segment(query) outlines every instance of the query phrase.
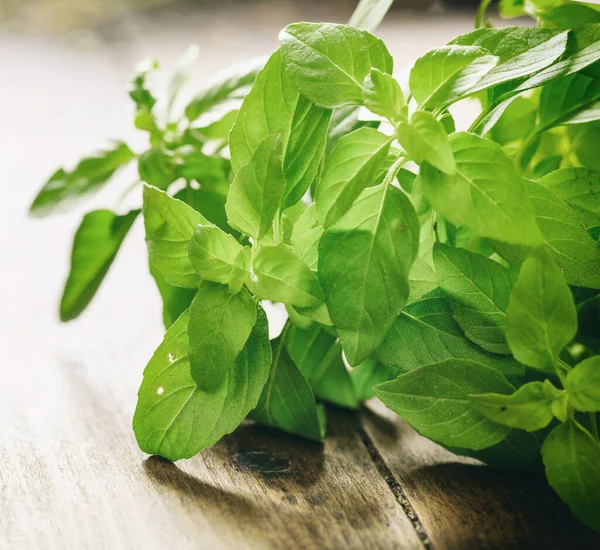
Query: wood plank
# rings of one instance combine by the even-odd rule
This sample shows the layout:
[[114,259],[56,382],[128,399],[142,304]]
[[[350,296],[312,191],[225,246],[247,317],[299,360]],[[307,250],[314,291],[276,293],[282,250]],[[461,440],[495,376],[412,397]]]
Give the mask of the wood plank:
[[580,524],[541,476],[486,467],[476,460],[457,456],[421,436],[397,416],[378,402],[372,402],[364,415],[363,427],[388,470],[417,516],[417,520],[428,535],[427,546],[437,550],[472,550],[536,549],[545,550],[571,548],[600,548],[600,536]]

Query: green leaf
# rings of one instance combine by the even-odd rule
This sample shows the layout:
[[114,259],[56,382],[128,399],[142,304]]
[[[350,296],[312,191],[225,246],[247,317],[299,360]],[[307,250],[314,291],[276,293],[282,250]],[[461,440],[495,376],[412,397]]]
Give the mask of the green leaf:
[[450,176],[442,173],[427,162],[423,163],[420,174],[424,192],[433,207],[456,226],[464,225],[470,228],[479,236],[493,238],[506,242],[535,246],[541,244],[541,237],[535,221],[535,212],[519,173],[498,144],[475,135],[466,133],[456,133],[449,137],[456,163],[456,174]]
[[426,161],[446,174],[453,175],[456,171],[456,165],[449,139],[444,126],[431,113],[424,111],[416,111],[412,116],[410,122],[400,122],[397,127],[397,138],[400,144],[405,150],[410,158],[420,164]]
[[372,32],[377,28],[385,16],[392,4],[394,0],[361,0],[358,4],[349,21],[349,25]]
[[600,12],[597,7],[590,3],[588,5],[571,2],[563,5],[558,5],[539,14],[539,18],[545,23],[557,28],[571,29],[577,27],[579,27],[593,23],[600,23]]
[[233,236],[226,233],[217,227],[209,225],[198,225],[192,238],[189,243],[188,251],[190,260],[194,268],[203,280],[207,280],[224,284],[228,284],[235,266],[235,261],[242,247]]
[[409,273],[409,279],[410,293],[406,304],[409,304],[419,299],[427,293],[433,290],[439,286],[439,280],[437,275],[427,261],[423,258],[419,256],[415,260]]
[[227,377],[227,382],[214,392],[208,393],[199,388],[191,377],[188,333],[189,311],[184,312],[169,330],[144,371],[144,378],[138,394],[138,402],[133,422],[134,431],[140,448],[148,454],[157,454],[171,460],[189,458],[218,441],[222,436],[233,431],[256,405],[268,377],[271,363],[271,350],[266,316],[262,308],[258,307],[257,321],[242,352],[237,356],[234,367]]
[[361,108],[356,106],[348,106],[333,110],[330,123],[326,147],[326,155],[329,155],[342,137],[362,127],[368,127],[376,129],[380,126],[380,121],[366,121],[358,119],[359,113]]
[[280,132],[282,144],[283,171],[285,175],[285,191],[283,195],[283,207],[291,206],[300,200],[316,177],[325,147],[328,126],[331,112],[315,105],[300,94],[285,71],[279,50],[271,57],[258,76],[252,89],[244,101],[230,135],[230,144],[232,167],[236,173],[252,159],[260,145],[266,138],[274,133]]
[[146,185],[143,192],[143,211],[149,257],[151,264],[160,272],[167,282],[175,286],[191,288],[196,287],[200,279],[189,259],[188,252],[188,246],[198,224],[209,225],[208,221],[199,213],[183,202],[171,197],[164,192]]
[[229,292],[226,286],[206,281],[201,281],[198,291],[191,305],[188,331],[189,339],[189,356],[192,377],[200,389],[209,393],[217,393],[232,374],[236,359],[246,344],[257,318],[257,307],[251,295],[245,289],[234,295]]
[[447,361],[422,367],[414,371],[402,375],[392,381],[374,387],[375,394],[388,407],[397,413],[421,434],[441,444],[478,450],[497,444],[509,434],[510,429],[489,420],[474,408],[469,398],[470,395],[486,392],[505,393],[513,391],[513,387],[498,371],[472,361],[453,359]]
[[498,58],[492,55],[484,48],[473,46],[455,46],[437,48],[429,51],[421,57],[417,59],[410,73],[409,84],[411,92],[420,107],[424,109],[432,108],[439,109],[446,107],[468,95],[475,84],[481,80],[497,64]]
[[237,237],[239,236],[239,232],[230,227],[227,221],[226,208],[226,194],[229,188],[229,184],[227,187],[219,187],[214,190],[205,188],[195,189],[189,186],[174,195],[174,198],[186,203],[203,216],[208,222]]
[[[526,181],[525,185],[536,212],[536,217],[543,239],[549,250],[553,261],[557,265],[568,284],[589,288],[600,288],[600,250],[597,244],[587,232],[585,228],[568,204],[557,196],[551,189],[538,183]],[[512,264],[517,266],[521,264],[527,255],[528,248],[516,247],[496,242],[491,242],[494,250]]]
[[157,102],[147,87],[146,83],[147,75],[159,68],[158,62],[154,59],[147,59],[142,61],[136,66],[133,79],[128,90],[129,95],[136,105],[136,110],[139,112],[144,111],[149,113]]
[[565,382],[565,388],[568,393],[569,404],[579,411],[590,412],[600,412],[600,356],[595,356],[587,359],[575,366],[575,368],[568,373]]
[[230,164],[228,160],[218,156],[207,155],[200,150],[196,149],[190,151],[181,153],[179,162],[175,168],[177,176],[185,179],[188,181],[196,181],[202,185],[215,185],[223,183],[228,184],[229,180]]
[[404,96],[399,84],[392,76],[381,71],[375,68],[367,76],[363,83],[363,103],[369,110],[378,115],[394,120],[401,118],[406,118],[406,114],[407,108]]
[[134,158],[134,154],[124,142],[116,142],[112,148],[98,153],[97,155],[85,158],[70,172],[60,169],[53,174],[37,195],[30,208],[30,214],[34,216],[45,216],[69,210],[90,195],[101,188],[114,174],[120,168],[128,163]]
[[385,167],[391,141],[388,137],[372,128],[361,128],[341,138],[326,160],[321,178],[317,187],[315,199],[317,215],[323,227],[328,228],[339,220],[350,208],[355,200],[365,188],[374,186],[381,181]]
[[305,377],[289,356],[284,344],[285,332],[279,337],[272,341],[273,361],[270,373],[259,402],[252,415],[255,420],[263,424],[316,441],[323,441],[325,434],[325,412],[321,405],[317,405],[312,389]]
[[125,237],[140,211],[132,210],[125,215],[119,216],[108,210],[98,210],[86,214],[75,234],[71,257],[71,266],[60,303],[60,319],[64,322],[74,319],[85,309],[92,299],[109,269]]
[[379,186],[368,188],[362,193],[348,212],[322,235],[319,247],[319,279],[325,295],[330,316],[336,327],[348,362],[354,366],[363,361],[381,342],[409,297],[408,274],[417,254],[419,238],[418,220],[412,206],[404,193],[384,182]]
[[169,329],[184,311],[189,308],[196,293],[196,289],[183,288],[174,286],[168,283],[157,269],[150,264],[150,272],[155,281],[161,297],[163,304],[162,316],[165,329]]
[[375,351],[375,357],[383,364],[397,368],[404,372],[411,371],[426,365],[452,359],[464,359],[478,362],[509,376],[518,376],[523,374],[525,369],[511,358],[489,354],[467,340],[452,315],[452,310],[443,292],[439,288],[425,295],[418,300],[406,306],[402,313],[394,322],[384,341]]
[[391,75],[393,60],[383,42],[367,32],[350,26],[326,23],[293,23],[280,32],[281,53],[286,70],[300,92],[316,104],[331,109],[345,106],[362,104],[362,83],[373,67]]
[[254,255],[252,262],[252,275],[249,283],[251,291],[259,298],[301,307],[308,307],[320,305],[324,302],[324,296],[315,273],[286,245],[262,246]]
[[563,392],[554,387],[550,381],[541,382],[537,381],[528,383],[522,386],[515,392],[509,395],[496,393],[483,394],[470,396],[473,407],[487,418],[497,423],[513,428],[522,429],[531,432],[543,429],[550,423],[553,417],[552,405],[555,400],[560,399]]
[[433,255],[436,271],[442,288],[452,308],[454,318],[469,339],[488,352],[506,355],[510,354],[505,335],[506,313],[508,306],[510,293],[516,277],[510,270],[496,262],[481,255],[440,243],[435,243]]
[[561,351],[574,337],[577,331],[577,314],[571,293],[559,269],[554,263],[546,247],[542,247],[533,251],[523,264],[517,281],[513,287],[506,318],[506,338],[514,357],[519,361],[530,367],[553,373]]
[[265,235],[271,227],[276,213],[280,208],[285,186],[285,179],[282,167],[282,142],[279,134],[272,134],[262,141],[249,163],[242,167],[236,175],[230,187],[226,207],[229,224],[257,241]]
[[304,329],[293,326],[289,328],[285,340],[285,346],[292,360],[308,380],[316,397],[343,407],[357,409],[359,404],[350,375],[345,366],[342,357],[342,349],[336,337],[317,324]]
[[299,218],[294,226],[291,238],[291,242],[294,251],[300,259],[308,265],[311,269],[316,270],[318,262],[318,247],[320,239],[324,231],[317,218],[317,205],[312,203]]
[[150,149],[141,155],[138,160],[138,172],[140,179],[150,185],[162,190],[166,190],[169,185],[178,178],[175,165],[171,155],[159,147],[155,147]]
[[357,398],[361,401],[365,401],[374,397],[373,386],[392,380],[398,376],[398,370],[392,367],[388,367],[378,362],[375,358],[371,356],[366,359],[361,363],[351,370],[350,374]]
[[194,121],[202,114],[232,99],[244,97],[247,93],[265,63],[265,58],[256,58],[234,65],[216,77],[214,81],[196,95],[196,97],[186,106],[185,113],[189,121]]
[[600,516],[597,512],[600,508],[600,444],[577,422],[572,420],[555,428],[545,441],[542,448],[542,454],[548,480],[550,484],[564,501],[568,504],[572,512],[585,524],[594,530],[600,530]]
[[498,143],[504,145],[524,138],[534,129],[537,115],[537,104],[530,98],[516,96],[508,105],[490,131],[489,137]]

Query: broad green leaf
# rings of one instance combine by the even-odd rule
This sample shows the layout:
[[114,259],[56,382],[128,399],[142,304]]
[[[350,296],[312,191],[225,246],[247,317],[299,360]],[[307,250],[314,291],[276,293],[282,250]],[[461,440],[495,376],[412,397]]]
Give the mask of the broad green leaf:
[[503,393],[512,392],[514,388],[502,375],[495,370],[473,361],[453,359],[440,363],[428,365],[400,376],[392,381],[381,384],[374,388],[374,393],[388,407],[397,413],[421,434],[441,444],[478,450],[497,444],[509,434],[510,428],[492,422],[474,408],[468,396],[486,392]]
[[431,50],[417,59],[410,73],[409,84],[410,90],[420,107],[425,109],[432,108],[438,109],[446,107],[468,95],[475,84],[481,80],[496,65],[498,58],[492,55],[484,48],[473,46],[463,46],[451,45]]
[[196,289],[177,287],[169,284],[155,267],[149,264],[150,272],[154,279],[162,300],[163,305],[162,314],[164,327],[168,330],[171,326],[190,305],[196,293]]
[[252,262],[252,272],[249,284],[253,293],[259,298],[301,307],[307,307],[316,306],[324,302],[324,296],[315,273],[286,245],[263,246],[254,254]]
[[228,160],[218,156],[208,155],[197,149],[187,152],[181,153],[179,162],[175,168],[177,177],[181,177],[189,181],[196,181],[204,186],[215,185],[222,183],[229,183],[230,164]]
[[511,358],[494,355],[486,352],[467,340],[452,315],[452,310],[443,292],[438,289],[425,295],[418,300],[406,306],[402,313],[394,322],[384,341],[375,351],[376,358],[383,364],[397,368],[404,372],[411,371],[426,365],[452,359],[462,359],[476,361],[509,376],[518,376],[523,374],[525,369]]
[[224,284],[228,283],[234,269],[236,257],[243,248],[233,236],[226,233],[217,227],[209,225],[198,225],[192,238],[189,243],[188,251],[190,260],[194,268],[203,280],[218,282]]
[[478,236],[494,238],[506,242],[535,246],[541,244],[541,236],[535,220],[535,212],[520,175],[511,161],[497,144],[489,140],[467,133],[456,133],[449,137],[456,163],[456,173],[451,176],[444,174],[425,161],[421,167],[420,175],[426,197],[433,207],[456,226],[464,225],[473,230]]
[[433,254],[436,272],[440,281],[440,285],[452,308],[454,318],[469,339],[488,352],[506,355],[510,354],[505,335],[505,321],[511,290],[516,278],[512,271],[492,260],[481,255],[440,243],[436,243]]
[[325,434],[325,412],[322,405],[317,405],[313,391],[305,377],[289,356],[284,344],[285,332],[281,336],[271,342],[273,352],[273,361],[268,380],[264,388],[257,407],[252,413],[252,418],[263,424],[316,441],[323,441]]
[[342,359],[342,349],[336,337],[317,324],[315,324],[307,328],[290,327],[286,335],[285,346],[292,360],[308,380],[316,397],[343,407],[357,408],[359,404],[350,375],[346,368]]
[[225,102],[232,99],[244,97],[255,80],[259,71],[261,70],[265,63],[265,58],[256,58],[234,65],[219,75],[188,104],[185,110],[186,117],[191,121],[196,120],[200,115]]
[[138,173],[141,181],[165,191],[169,185],[178,178],[175,165],[171,153],[164,150],[158,147],[154,147],[143,153],[138,159]]
[[600,444],[582,427],[575,421],[571,420],[554,429],[544,442],[542,449],[542,454],[548,480],[550,484],[559,495],[568,505],[577,518],[591,528],[600,531],[600,452]]
[[340,219],[350,208],[355,200],[365,188],[373,186],[381,182],[391,141],[389,137],[371,128],[361,128],[341,138],[333,150],[327,157],[317,189],[315,198],[317,215],[323,227],[328,228]]
[[571,293],[559,269],[554,263],[546,247],[542,247],[531,252],[523,264],[517,281],[514,285],[510,298],[506,319],[506,338],[514,357],[519,361],[533,368],[553,373],[561,351],[574,337],[577,331],[577,315]]
[[513,428],[521,429],[532,432],[545,428],[553,419],[552,405],[555,400],[560,399],[563,392],[554,387],[550,381],[541,382],[537,381],[528,383],[520,387],[516,392],[509,394],[490,393],[470,396],[473,407],[487,418],[497,423]]
[[164,192],[146,185],[143,192],[143,211],[149,257],[151,264],[160,272],[167,282],[175,286],[191,288],[196,287],[200,279],[190,261],[188,254],[188,246],[198,224],[209,225],[208,221],[199,213],[183,202],[171,197]]
[[600,122],[580,125],[570,125],[567,130],[571,148],[581,166],[591,169],[595,171],[600,171],[600,158],[597,153],[597,148],[596,144],[600,138]]
[[349,21],[349,25],[372,32],[377,28],[385,16],[392,4],[394,0],[360,0]]
[[291,238],[291,243],[294,251],[302,261],[306,263],[310,268],[316,270],[318,263],[318,247],[320,239],[324,231],[317,218],[317,207],[315,203],[312,203],[299,218],[294,226]]
[[225,206],[229,184],[226,187],[220,186],[214,189],[210,188],[193,189],[190,185],[174,195],[174,198],[186,203],[199,213],[210,223],[235,236],[239,236],[239,232],[235,230],[228,224]]
[[[537,223],[540,229],[543,239],[549,250],[553,261],[557,265],[568,284],[589,288],[600,288],[600,249],[597,244],[587,232],[585,227],[567,203],[557,196],[551,189],[538,183],[526,181],[525,185],[536,212]],[[517,266],[521,264],[527,255],[527,249],[522,247],[514,247],[502,243],[492,242],[494,250],[512,264]]]
[[428,262],[422,257],[418,256],[414,262],[409,273],[409,280],[410,292],[407,304],[411,303],[419,299],[424,295],[433,290],[439,286],[439,280],[437,275]]
[[489,137],[501,145],[505,145],[514,141],[525,138],[534,129],[537,115],[537,104],[530,98],[516,96],[513,101],[509,102],[497,121],[492,127],[490,131]]
[[211,142],[218,149],[225,145],[229,137],[229,134],[240,110],[234,109],[227,113],[221,118],[204,126],[194,127],[184,130],[183,135],[192,139],[197,139],[202,145],[206,142]]
[[575,368],[568,373],[565,382],[565,388],[568,392],[569,404],[579,411],[590,412],[600,412],[600,356],[597,355],[589,358],[576,365]]
[[119,217],[109,210],[96,210],[85,215],[75,234],[71,256],[71,263],[69,275],[65,285],[60,304],[60,319],[64,322],[74,319],[85,309],[92,299],[109,269],[125,237],[140,211],[133,210]]
[[476,46],[486,49],[498,58],[498,63],[473,86],[468,93],[475,93],[506,82],[523,78],[534,74],[555,62],[566,50],[568,33],[555,31],[548,29],[513,27],[479,29],[468,34],[453,39],[450,43],[465,46]]
[[316,104],[329,109],[362,104],[362,83],[373,67],[391,75],[393,65],[392,59],[384,43],[369,33],[350,26],[326,23],[293,23],[280,32],[281,53],[286,71],[300,92]]
[[68,210],[85,198],[101,188],[114,174],[117,170],[128,163],[134,158],[134,154],[127,145],[121,142],[116,142],[112,148],[98,153],[94,156],[83,158],[71,172],[60,169],[53,174],[37,195],[30,208],[30,214],[36,216],[44,216]]
[[588,230],[593,227],[600,226],[600,172],[579,167],[556,170],[537,182],[553,190],[555,194],[566,202]]
[[206,281],[202,281],[199,285],[197,293],[190,307],[188,334],[189,338],[189,357],[192,377],[201,390],[216,394],[232,375],[236,359],[244,347],[256,322],[257,316],[257,307],[251,295],[245,289],[234,295],[223,285]]
[[283,207],[291,206],[300,200],[316,177],[324,150],[331,111],[317,106],[300,94],[285,71],[279,50],[272,55],[257,77],[256,81],[241,107],[239,114],[230,134],[230,146],[232,167],[236,173],[245,165],[249,163],[263,140],[274,133],[280,133],[282,142],[283,171],[285,176],[285,190],[283,196]]
[[424,111],[416,111],[412,116],[410,122],[400,122],[397,127],[397,139],[408,155],[412,160],[420,164],[426,161],[445,174],[452,175],[456,173],[456,165],[449,139],[443,125],[431,113]]
[[358,119],[360,107],[355,106],[348,106],[333,110],[329,127],[326,148],[326,156],[330,153],[342,137],[360,128],[365,127],[373,128],[377,129],[380,125],[380,121],[366,121]]
[[403,93],[397,81],[390,75],[375,68],[367,76],[363,83],[363,103],[369,110],[378,115],[394,120],[401,118],[406,118],[407,107]]
[[227,377],[227,382],[214,392],[208,393],[198,387],[191,376],[188,338],[189,311],[184,312],[168,331],[164,339],[144,371],[144,378],[138,394],[138,402],[133,422],[134,431],[140,448],[148,454],[157,454],[171,460],[189,458],[218,441],[222,436],[234,430],[257,404],[269,373],[271,362],[271,347],[268,338],[268,327],[265,312],[258,306],[257,321],[244,348],[237,357],[233,368]]
[[325,295],[330,316],[335,325],[347,359],[351,366],[355,366],[364,360],[381,342],[409,297],[408,274],[418,252],[419,232],[418,220],[411,204],[402,191],[385,182],[381,185],[364,190],[350,210],[334,225],[325,231],[319,246],[319,279]]
[[230,187],[226,205],[226,209],[229,225],[250,236],[256,241],[263,237],[271,227],[275,215],[280,208],[285,186],[285,179],[282,168],[282,142],[279,134],[272,134],[263,140],[249,162],[238,171]]
[[553,27],[565,29],[570,29],[584,26],[593,23],[600,23],[600,11],[598,6],[591,3],[586,4],[582,3],[569,2],[562,5],[558,5],[550,9],[539,12],[539,18],[546,24]]
[[350,374],[357,398],[361,401],[365,401],[374,397],[373,387],[384,382],[392,380],[398,376],[398,370],[392,367],[388,367],[378,362],[375,358],[371,356],[366,359],[361,363],[351,370]]
[[235,294],[239,292],[245,284],[249,284],[252,259],[252,248],[248,246],[244,246],[238,253],[235,258],[232,270],[228,278],[228,283],[229,289],[232,294]]

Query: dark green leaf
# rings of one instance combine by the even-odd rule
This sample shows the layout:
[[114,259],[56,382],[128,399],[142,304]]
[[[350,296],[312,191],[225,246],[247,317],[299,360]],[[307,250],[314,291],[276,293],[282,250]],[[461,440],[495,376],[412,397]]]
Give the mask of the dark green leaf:
[[168,283],[157,269],[150,264],[150,272],[155,281],[161,297],[163,304],[162,316],[165,329],[169,329],[172,325],[186,309],[188,309],[196,293],[196,289],[177,287]]
[[380,363],[373,357],[369,357],[350,371],[350,374],[357,398],[361,401],[365,401],[374,397],[373,387],[378,384],[392,380],[398,376],[398,370],[392,367],[388,367]]

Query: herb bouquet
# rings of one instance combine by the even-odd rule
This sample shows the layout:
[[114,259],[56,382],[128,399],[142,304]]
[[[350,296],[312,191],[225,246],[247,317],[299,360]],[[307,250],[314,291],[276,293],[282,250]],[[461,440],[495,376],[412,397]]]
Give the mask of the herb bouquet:
[[[136,160],[143,185],[143,207],[121,215],[103,209],[86,214],[75,236],[71,266],[60,308],[61,320],[74,319],[89,303],[136,217],[143,216],[151,270],[164,302],[165,337],[145,369],[133,425],[141,450],[174,460],[191,457],[234,430],[246,418],[318,441],[325,437],[325,401],[353,409],[374,394],[423,435],[453,450],[498,466],[545,471],[548,481],[584,524],[600,531],[600,446],[597,424],[600,400],[600,14],[595,6],[561,0],[502,0],[499,10],[507,17],[528,13],[538,20],[537,28],[491,27],[486,18],[487,0],[478,9],[477,29],[417,58],[405,84],[392,77],[393,61],[384,43],[371,34],[392,1],[362,0],[349,25],[292,23],[280,33],[280,48],[268,59],[233,68],[191,100],[181,120],[161,122],[145,80],[151,65],[137,72],[129,94],[136,104],[135,126],[149,134],[150,149],[137,155],[124,142],[53,175],[31,205],[35,216],[52,213],[100,188],[123,165]],[[285,304],[289,317],[281,335],[270,342],[263,300]],[[456,131],[451,106],[467,97],[481,106],[468,131]],[[178,72],[173,79],[171,103],[184,77]],[[222,109],[214,122],[202,124],[204,114]]]

